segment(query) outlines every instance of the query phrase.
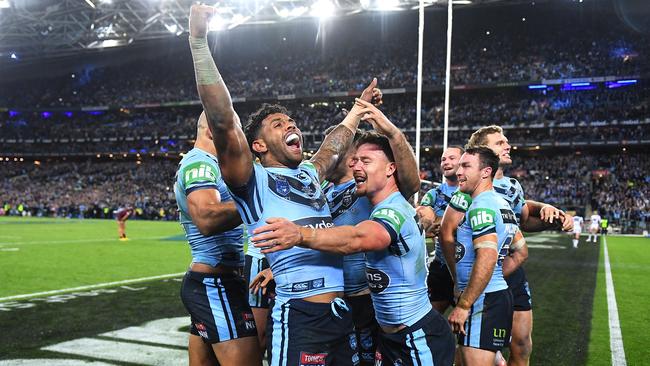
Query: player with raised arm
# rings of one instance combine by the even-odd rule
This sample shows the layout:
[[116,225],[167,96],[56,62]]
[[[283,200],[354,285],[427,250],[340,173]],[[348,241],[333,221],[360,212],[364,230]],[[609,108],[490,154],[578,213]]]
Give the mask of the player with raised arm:
[[[234,109],[228,90],[217,69],[207,43],[207,27],[209,19],[214,13],[214,8],[202,5],[193,5],[190,16],[190,42],[199,96],[204,107],[219,156],[219,164],[224,180],[232,193],[243,221],[250,232],[263,225],[269,217],[284,217],[299,225],[313,228],[333,226],[329,209],[319,181],[331,172],[340,157],[346,152],[359,124],[361,107],[355,105],[347,116],[324,140],[320,148],[310,161],[303,162],[302,135],[295,122],[282,106],[266,105],[252,115],[244,130]],[[266,254],[276,283],[276,296],[267,328],[270,332],[267,343],[271,365],[296,364],[354,365],[359,362],[353,330],[352,320],[348,305],[342,298],[343,284],[343,257],[304,248],[293,248],[287,252]],[[375,78],[360,98],[371,101],[376,84]],[[260,162],[254,162],[253,152]]]
[[427,281],[429,292],[429,298],[433,307],[442,314],[454,302],[454,283],[439,243],[438,230],[441,220],[454,192],[458,189],[458,183],[456,175],[460,158],[465,150],[459,146],[451,146],[444,151],[440,160],[440,167],[444,176],[444,182],[439,186],[428,191],[423,197],[417,210],[420,221],[428,234],[435,237],[435,259],[430,263]]
[[590,219],[589,234],[587,240],[587,242],[591,241],[593,235],[593,242],[597,244],[599,237],[600,225],[601,221],[601,217],[596,209],[591,214]]
[[[378,334],[378,326],[373,309],[372,301],[365,271],[365,253],[355,253],[344,256],[344,287],[345,299],[350,305],[353,317],[361,361],[360,365],[372,366],[375,362],[376,339]],[[356,150],[356,146],[351,146],[344,158],[340,160],[335,171],[329,177],[330,183],[324,189],[332,215],[335,226],[354,225],[369,219],[373,207],[367,197],[358,195],[351,163]],[[411,172],[417,172],[417,165],[414,154],[404,134],[378,109],[368,102],[360,101],[369,111],[361,118],[373,124],[374,129],[388,137],[392,150],[396,152],[396,160],[401,162],[397,167],[397,175],[402,194],[407,200],[419,189],[419,177]],[[362,133],[358,132],[355,136],[355,141],[362,137]],[[325,131],[329,133],[333,127]]]
[[190,335],[188,351],[190,365],[213,365],[218,361],[222,365],[261,365],[261,360],[254,318],[247,300],[247,286],[241,274],[244,262],[243,243],[241,220],[231,196],[220,174],[217,155],[204,112],[197,122],[197,135],[193,149],[185,154],[179,165],[174,190],[182,224],[192,255],[192,262],[183,280],[181,291],[181,298],[191,318]]
[[381,330],[378,339],[377,364],[394,365],[452,365],[454,355],[454,341],[449,326],[441,315],[433,309],[428,299],[426,284],[426,249],[424,233],[417,223],[415,210],[401,194],[396,177],[396,162],[388,139],[371,131],[357,141],[357,150],[352,164],[357,194],[366,196],[373,206],[370,218],[352,226],[341,226],[329,228],[306,228],[280,218],[267,219],[268,225],[255,229],[252,240],[257,246],[266,246],[270,241],[274,245],[263,250],[268,253],[294,249],[298,246],[343,255],[366,252],[366,276],[371,293],[376,318]]
[[581,233],[582,233],[583,228],[584,224],[584,220],[583,217],[576,215],[577,216],[573,216],[573,232],[572,230],[573,237],[572,241],[574,249],[575,248],[577,248],[579,243]]
[[457,286],[462,292],[454,309],[449,316],[449,321],[454,331],[459,334],[458,342],[460,346],[464,366],[485,365],[493,365],[496,352],[509,343],[512,320],[512,296],[503,277],[502,266],[510,245],[520,245],[524,237],[519,230],[515,216],[509,205],[493,188],[492,181],[498,169],[499,157],[487,147],[467,148],[461,159],[457,173],[460,191],[472,197],[472,202],[467,209],[464,220],[458,229],[456,249],[457,257],[456,270]]

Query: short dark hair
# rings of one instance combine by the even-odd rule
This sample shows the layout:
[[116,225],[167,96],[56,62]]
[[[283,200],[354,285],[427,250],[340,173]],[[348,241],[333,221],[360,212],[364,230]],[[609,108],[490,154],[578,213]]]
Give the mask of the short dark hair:
[[368,131],[363,134],[356,142],[357,147],[364,144],[373,144],[379,147],[386,156],[390,162],[395,162],[394,155],[387,137],[378,133],[374,131]]
[[499,158],[497,154],[491,149],[484,146],[477,146],[475,147],[471,147],[466,150],[465,154],[473,155],[477,155],[479,157],[480,169],[491,167],[492,171],[491,175],[493,179],[499,167]]
[[464,153],[465,153],[465,151],[464,147],[463,147],[459,145],[449,145],[447,148],[447,149],[454,148],[459,150],[461,155]]
[[283,105],[264,103],[259,109],[251,114],[247,123],[244,129],[244,133],[248,142],[249,146],[254,155],[259,156],[252,148],[253,141],[257,139],[262,125],[263,120],[267,118],[270,114],[281,113],[286,115],[290,115],[288,111]]

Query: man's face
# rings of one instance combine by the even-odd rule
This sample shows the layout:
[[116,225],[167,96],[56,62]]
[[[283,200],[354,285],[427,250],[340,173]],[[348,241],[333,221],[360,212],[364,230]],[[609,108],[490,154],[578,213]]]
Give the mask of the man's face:
[[495,152],[499,157],[499,165],[502,166],[513,164],[510,155],[511,146],[509,145],[508,140],[502,133],[494,133],[486,136],[487,140],[487,146]]
[[458,179],[459,187],[460,191],[471,195],[477,188],[483,179],[490,175],[490,168],[485,168],[481,169],[478,155],[470,155],[465,152],[460,159],[459,167],[456,174]]
[[447,148],[441,157],[440,167],[446,179],[456,180],[456,173],[459,166],[459,162],[461,154],[461,151],[457,148]]
[[378,146],[369,143],[360,145],[357,149],[356,153],[350,163],[352,168],[357,190],[357,195],[362,196],[366,196],[371,195],[382,190],[388,182],[390,176],[394,175],[395,169],[395,163],[389,161],[385,154]]
[[274,161],[289,167],[295,167],[303,161],[302,140],[302,136],[301,132],[297,127],[295,121],[285,114],[279,113],[275,113],[266,117],[263,121],[258,140],[263,140],[264,148],[254,143],[254,148],[260,149],[268,154],[266,159]]

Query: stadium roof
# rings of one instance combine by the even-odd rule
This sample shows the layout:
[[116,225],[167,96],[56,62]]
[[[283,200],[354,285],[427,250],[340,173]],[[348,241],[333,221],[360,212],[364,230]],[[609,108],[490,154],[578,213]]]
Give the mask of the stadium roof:
[[[137,42],[179,36],[186,32],[188,21],[188,9],[194,1],[190,0],[0,0],[0,62],[15,59],[31,59],[74,54],[84,50],[95,50],[110,47],[124,46]],[[213,30],[233,28],[242,25],[268,24],[308,17],[343,16],[373,11],[405,11],[417,9],[419,2],[415,0],[261,0],[255,1],[233,0],[220,0],[216,3],[219,15],[212,26]],[[485,0],[453,0],[460,6],[470,6],[500,3],[505,4],[520,3],[525,1]],[[445,8],[448,4],[442,0],[425,0],[425,5],[428,9]]]

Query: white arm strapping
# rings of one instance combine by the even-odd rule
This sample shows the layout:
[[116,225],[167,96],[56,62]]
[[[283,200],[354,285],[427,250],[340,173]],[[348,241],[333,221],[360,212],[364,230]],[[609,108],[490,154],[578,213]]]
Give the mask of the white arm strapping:
[[221,83],[222,78],[217,68],[209,48],[206,37],[197,38],[190,36],[189,40],[194,66],[196,81],[198,85],[209,85]]

